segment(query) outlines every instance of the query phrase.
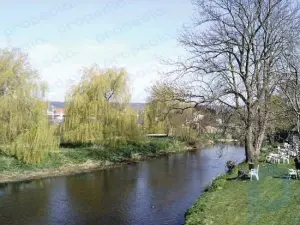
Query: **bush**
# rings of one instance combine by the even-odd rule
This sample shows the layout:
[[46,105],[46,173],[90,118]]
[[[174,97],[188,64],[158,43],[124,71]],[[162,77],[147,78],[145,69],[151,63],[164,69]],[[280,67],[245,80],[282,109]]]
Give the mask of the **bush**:
[[178,140],[185,142],[189,145],[191,146],[195,146],[199,141],[199,139],[198,135],[196,131],[188,127],[181,127],[183,128],[178,128],[174,131],[174,135],[176,136]]
[[232,171],[235,167],[236,165],[234,161],[229,160],[229,161],[226,162],[226,166],[229,171]]

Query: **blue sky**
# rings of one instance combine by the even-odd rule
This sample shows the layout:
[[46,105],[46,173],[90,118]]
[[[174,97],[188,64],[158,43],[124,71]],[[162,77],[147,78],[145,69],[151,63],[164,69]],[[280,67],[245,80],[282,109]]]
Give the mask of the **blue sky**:
[[139,0],[83,1],[45,1],[19,1],[15,0],[8,3],[2,2],[0,18],[0,47],[19,47],[28,54],[33,67],[37,69],[42,79],[48,82],[49,88],[48,100],[64,100],[65,93],[72,85],[77,83],[80,76],[80,69],[84,66],[88,66],[96,63],[103,67],[117,66],[126,68],[130,76],[130,83],[132,90],[132,102],[145,102],[147,95],[146,91],[159,77],[158,72],[164,71],[159,59],[175,58],[185,53],[178,45],[177,40],[181,27],[185,24],[190,23],[193,12],[190,0]]

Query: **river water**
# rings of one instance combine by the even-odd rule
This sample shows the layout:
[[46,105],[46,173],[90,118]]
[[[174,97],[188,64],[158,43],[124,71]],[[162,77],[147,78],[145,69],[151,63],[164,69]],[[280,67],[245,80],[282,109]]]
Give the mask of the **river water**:
[[73,176],[50,178],[28,182],[9,184],[0,186],[0,225],[21,225],[54,225],[67,224],[82,225],[86,224],[117,225],[121,224],[132,225],[151,225],[170,224],[180,225],[184,223],[184,213],[194,203],[198,197],[211,182],[213,177],[225,172],[225,164],[227,160],[234,160],[240,163],[244,158],[244,148],[232,145],[218,145],[213,147],[164,157],[146,161],[136,164]]

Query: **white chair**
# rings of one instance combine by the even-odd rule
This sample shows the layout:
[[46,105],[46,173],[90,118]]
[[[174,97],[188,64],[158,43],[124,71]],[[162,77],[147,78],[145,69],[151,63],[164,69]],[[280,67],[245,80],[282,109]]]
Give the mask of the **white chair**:
[[290,147],[290,144],[289,144],[285,142],[284,144],[284,148],[286,148],[286,149]]
[[294,151],[290,151],[290,155],[294,157],[298,156],[296,155],[298,154]]
[[249,173],[251,182],[252,180],[252,176],[255,176],[257,181],[258,179],[259,181],[259,174],[258,176],[259,168],[259,164],[256,169],[251,169]]
[[270,153],[269,155],[273,157],[273,156],[277,157],[281,156],[279,154],[275,153]]
[[288,176],[289,174],[289,179],[291,179],[293,175],[294,176],[295,176],[296,179],[298,177],[297,172],[297,171],[293,169],[289,169]]
[[273,158],[269,155],[268,157],[267,155],[265,162],[266,162],[270,163],[272,159]]
[[281,152],[280,155],[281,158],[286,157],[288,157],[288,154]]
[[280,157],[278,156],[272,156],[272,163],[274,164],[279,163],[280,165]]
[[[277,148],[277,149],[278,154],[281,150],[281,147],[279,145]],[[272,154],[272,153],[271,152],[271,154]]]
[[287,162],[289,165],[289,157],[285,156],[281,156],[281,157],[283,163]]

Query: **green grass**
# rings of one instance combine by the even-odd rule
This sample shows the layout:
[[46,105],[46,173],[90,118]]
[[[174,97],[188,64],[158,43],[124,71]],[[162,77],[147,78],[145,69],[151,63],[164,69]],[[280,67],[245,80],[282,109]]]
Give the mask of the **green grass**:
[[64,165],[69,164],[78,164],[87,162],[88,160],[105,162],[116,163],[120,163],[126,161],[134,160],[138,160],[143,158],[154,157],[174,152],[178,152],[183,151],[185,147],[183,143],[173,139],[169,138],[153,138],[147,140],[143,142],[134,142],[130,144],[120,146],[116,148],[108,148],[104,149],[99,147],[87,146],[72,148],[61,148],[59,152],[50,153],[42,163],[38,165],[28,165],[21,162],[12,157],[0,155],[0,173],[5,171],[12,172],[37,171],[42,169],[51,168],[57,168]]
[[[227,180],[228,175],[223,176],[215,180],[209,190],[203,194],[189,210],[186,214],[186,220],[185,224],[190,225],[212,224],[221,225],[228,224],[233,225],[254,224],[265,225],[300,224],[300,180],[289,180],[285,178],[289,168],[295,168],[293,164],[287,165],[288,164],[273,165],[260,163],[261,168],[259,173],[260,177],[260,181],[238,180]],[[245,168],[246,164],[239,166]],[[233,177],[238,174],[234,174],[229,177]]]

